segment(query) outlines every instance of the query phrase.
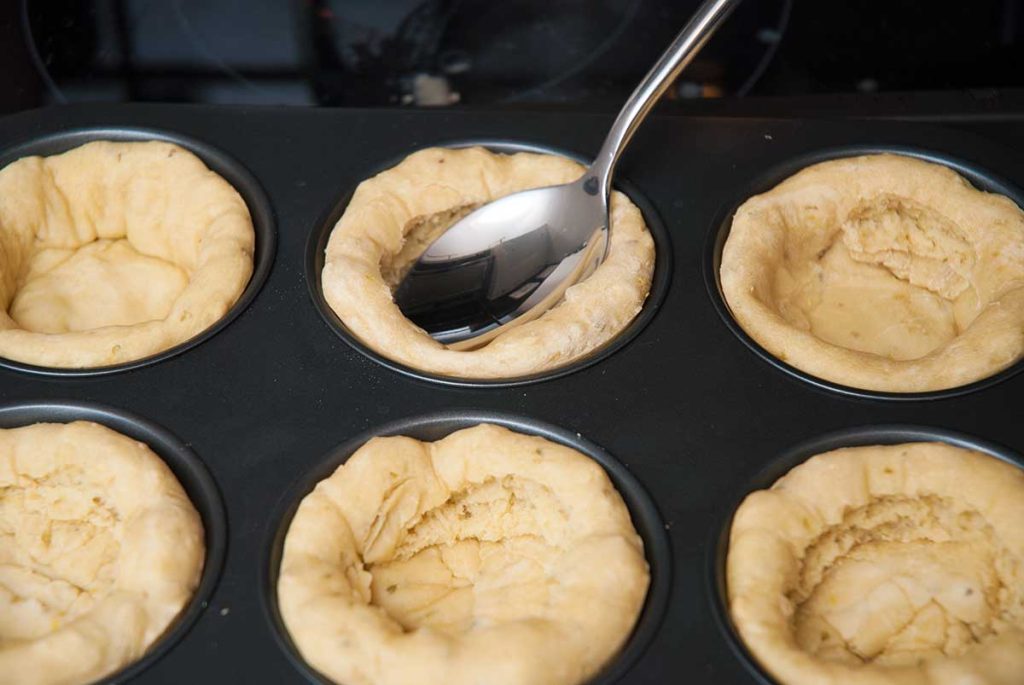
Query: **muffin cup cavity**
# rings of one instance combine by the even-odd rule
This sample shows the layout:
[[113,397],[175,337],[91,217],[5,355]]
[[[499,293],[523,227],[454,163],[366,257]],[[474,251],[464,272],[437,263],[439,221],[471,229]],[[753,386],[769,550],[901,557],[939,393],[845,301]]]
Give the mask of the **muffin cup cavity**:
[[728,605],[726,568],[732,524],[735,513],[747,495],[759,490],[767,489],[791,470],[814,456],[842,448],[924,442],[939,442],[989,455],[1020,468],[1024,468],[1024,457],[1005,447],[959,432],[923,426],[895,425],[864,426],[836,431],[806,440],[785,450],[773,458],[749,480],[741,492],[728,500],[728,508],[719,514],[720,525],[714,527],[708,543],[708,593],[713,615],[720,631],[731,650],[755,681],[764,685],[781,685],[756,661],[747,648],[732,620]]
[[[473,379],[438,374],[414,368],[386,357],[363,343],[350,331],[328,304],[324,296],[321,277],[325,261],[325,250],[332,231],[348,205],[355,189],[348,190],[322,217],[310,235],[307,245],[305,267],[308,290],[314,304],[328,327],[355,350],[381,365],[410,377],[457,387],[513,387],[562,377],[593,365],[610,356],[633,340],[654,317],[666,295],[671,281],[671,246],[668,233],[653,205],[628,182],[616,181],[616,188],[625,194],[640,209],[655,244],[655,265],[650,290],[640,311],[616,337],[585,356],[553,369],[523,376],[497,379]],[[589,161],[580,155],[549,147],[526,143],[489,139],[440,141],[435,146],[453,148],[480,146],[497,153],[527,152],[560,156],[585,164]],[[404,155],[366,171],[364,178],[369,178],[398,164],[404,159]]]
[[720,213],[712,225],[705,243],[703,260],[705,284],[713,305],[729,330],[752,352],[777,369],[818,389],[845,395],[869,399],[907,401],[940,399],[960,396],[990,387],[1024,370],[1024,358],[988,377],[960,386],[939,390],[906,393],[870,390],[845,385],[815,376],[784,361],[767,350],[741,327],[734,317],[723,293],[720,272],[723,249],[730,232],[733,218],[738,208],[749,198],[768,191],[800,171],[817,163],[862,155],[893,154],[913,158],[947,167],[969,181],[976,189],[1005,196],[1020,207],[1024,207],[1024,194],[1010,183],[966,161],[925,149],[894,146],[848,146],[839,148],[830,148],[794,158],[753,179]]
[[112,685],[133,679],[169,652],[188,632],[205,609],[221,574],[227,546],[227,528],[225,511],[218,488],[205,465],[185,443],[162,427],[148,420],[112,407],[90,403],[67,401],[6,403],[0,407],[0,428],[9,429],[43,422],[66,423],[77,421],[91,421],[146,444],[168,466],[180,483],[201,518],[204,530],[205,554],[203,568],[199,583],[192,597],[168,628],[138,660],[92,685]]
[[276,244],[273,214],[268,200],[259,182],[244,166],[221,150],[204,142],[171,131],[131,127],[83,128],[53,133],[9,146],[0,151],[0,169],[27,156],[53,156],[94,141],[132,142],[159,141],[176,144],[192,152],[211,170],[219,175],[239,193],[249,210],[255,235],[255,249],[253,257],[253,273],[239,298],[218,321],[194,337],[147,357],[116,365],[84,368],[62,368],[39,366],[0,357],[0,367],[36,375],[66,378],[101,376],[148,366],[175,356],[209,339],[227,326],[253,302],[269,273],[273,262]]
[[284,625],[277,602],[277,582],[286,534],[302,499],[372,437],[403,435],[423,441],[436,441],[456,431],[483,423],[495,424],[520,433],[537,436],[573,448],[599,463],[606,472],[626,504],[634,527],[642,539],[650,574],[650,584],[642,609],[632,633],[622,648],[588,685],[600,685],[618,682],[641,656],[657,631],[667,607],[671,578],[671,553],[664,524],[653,501],[636,478],[616,459],[578,434],[546,423],[501,412],[470,410],[448,410],[442,412],[396,420],[366,431],[340,444],[321,459],[317,466],[299,478],[287,491],[270,519],[266,561],[262,566],[261,593],[266,614],[280,647],[297,669],[313,682],[330,685],[331,681],[317,672],[303,660]]

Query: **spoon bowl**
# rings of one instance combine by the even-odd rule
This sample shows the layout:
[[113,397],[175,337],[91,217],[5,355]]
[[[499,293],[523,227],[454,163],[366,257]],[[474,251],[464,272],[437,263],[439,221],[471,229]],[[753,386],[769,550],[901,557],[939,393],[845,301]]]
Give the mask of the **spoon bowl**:
[[535,319],[560,300],[567,289],[591,273],[605,256],[609,245],[608,205],[613,171],[626,145],[656,101],[741,0],[706,0],[632,94],[616,118],[593,164],[574,183],[517,192],[473,210],[432,243],[412,266],[394,292],[394,300],[406,317],[451,349],[474,349],[509,328]]
[[[558,301],[569,287],[590,275],[607,253],[608,221],[607,196],[599,193],[597,177],[587,174],[570,184],[525,190],[483,205],[467,215],[430,245],[398,286],[393,296],[405,315],[452,349],[471,349],[485,343],[509,327],[536,318]],[[581,244],[577,233],[584,229],[589,237]]]

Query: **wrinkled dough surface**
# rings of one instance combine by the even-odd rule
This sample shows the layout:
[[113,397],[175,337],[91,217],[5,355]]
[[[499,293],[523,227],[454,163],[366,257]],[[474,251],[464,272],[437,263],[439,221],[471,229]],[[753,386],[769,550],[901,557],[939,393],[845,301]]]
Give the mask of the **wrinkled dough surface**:
[[424,626],[454,634],[465,632],[475,624],[494,624],[528,619],[543,614],[552,582],[545,571],[561,552],[544,538],[545,517],[538,512],[558,510],[557,496],[542,485],[508,476],[500,482],[492,480],[453,495],[445,504],[427,513],[420,522],[411,528],[392,560],[370,565],[372,600],[408,630]]
[[770,489],[751,495],[738,510],[732,532],[727,568],[731,609],[736,626],[760,661],[784,683],[947,684],[969,675],[974,683],[1017,684],[1024,668],[1024,540],[1015,515],[1024,512],[1024,472],[985,455],[936,443],[898,446],[853,448],[820,455],[793,470]]
[[1015,558],[1001,544],[991,527],[977,511],[957,506],[954,501],[933,495],[922,497],[884,496],[846,513],[841,523],[828,529],[806,550],[800,584],[791,597],[796,604],[795,629],[802,648],[830,659],[851,663],[914,664],[922,657],[941,655],[956,657],[966,653],[972,644],[1007,627],[1003,619],[1019,609],[1019,589],[1014,587]]
[[11,304],[10,315],[21,328],[38,333],[62,333],[87,330],[111,326],[127,326],[166,318],[176,300],[188,284],[188,274],[175,264],[137,252],[126,240],[98,240],[77,249],[43,249],[32,256],[24,282]]
[[1005,198],[976,191],[949,169],[913,159],[886,154],[825,162],[808,168],[769,192],[749,200],[737,212],[724,252],[721,272],[723,291],[735,318],[752,337],[784,361],[829,380],[868,389],[914,391],[940,389],[984,378],[1018,359],[1024,351],[1024,213]]
[[38,424],[24,428],[0,430],[0,684],[71,684],[91,682],[136,660],[156,641],[190,599],[203,565],[203,533],[200,519],[175,478],[160,459],[144,445],[97,424],[78,422],[70,424]]
[[590,459],[566,447],[490,425],[459,431],[434,444],[404,438],[377,438],[368,443],[303,500],[287,534],[278,585],[278,597],[285,624],[307,662],[336,681],[348,685],[424,682],[528,684],[581,683],[612,657],[629,635],[646,594],[648,574],[641,544],[622,501],[601,468]]
[[6,545],[0,556],[0,592],[4,597],[5,610],[0,613],[0,645],[9,640],[30,640],[42,637],[84,613],[110,592],[113,585],[116,561],[120,551],[121,524],[117,510],[104,500],[108,493],[80,465],[59,466],[37,478],[3,486],[0,496],[0,526]]
[[189,151],[167,142],[116,143],[97,140],[56,156],[21,158],[0,171],[0,356],[41,366],[62,367],[94,367],[122,363],[152,355],[193,338],[221,318],[241,294],[251,275],[255,236],[248,209],[237,192]]
[[832,237],[832,243],[812,257],[799,250],[790,250],[776,274],[777,310],[790,324],[834,345],[898,360],[917,359],[952,341],[974,318],[957,323],[953,303],[969,286],[970,270],[975,260],[974,250],[955,228],[934,212],[905,199],[884,195],[859,204]]
[[531,188],[572,182],[584,171],[579,164],[560,157],[530,153],[496,154],[481,148],[452,149],[432,148],[414,153],[394,167],[360,184],[329,238],[321,278],[326,301],[353,334],[377,352],[403,364],[429,372],[466,378],[509,378],[550,370],[591,353],[618,335],[639,312],[649,292],[654,268],[654,245],[640,212],[622,193],[613,193],[610,209],[611,232],[609,254],[603,263],[587,278],[568,289],[561,301],[535,320],[523,323],[473,350],[453,350],[437,342],[402,315],[392,298],[392,290],[429,244],[475,207],[506,195]]

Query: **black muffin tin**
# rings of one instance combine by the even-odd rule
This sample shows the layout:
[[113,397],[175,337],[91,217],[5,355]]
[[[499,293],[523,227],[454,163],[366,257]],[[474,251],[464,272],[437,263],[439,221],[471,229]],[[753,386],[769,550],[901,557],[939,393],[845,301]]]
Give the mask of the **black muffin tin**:
[[1024,176],[1019,118],[1012,111],[950,121],[813,120],[655,116],[644,125],[620,166],[620,186],[634,196],[652,227],[659,250],[654,291],[641,316],[621,340],[566,369],[512,383],[474,383],[434,377],[383,361],[354,341],[323,303],[317,282],[321,246],[357,183],[423,146],[484,142],[494,147],[554,150],[584,158],[598,147],[612,116],[577,113],[329,110],[138,105],[75,105],[0,118],[0,162],[28,154],[52,154],[94,138],[169,139],[192,149],[237,187],[248,203],[257,227],[256,273],[244,297],[222,325],[190,344],[126,367],[71,373],[5,362],[0,369],[0,427],[87,417],[148,442],[176,472],[206,521],[208,565],[198,594],[171,631],[145,659],[108,681],[142,683],[317,683],[281,630],[272,591],[284,527],[302,495],[371,435],[400,433],[430,439],[486,419],[572,445],[604,464],[623,495],[646,544],[653,585],[634,637],[594,683],[770,683],[737,641],[723,606],[722,568],[729,519],[741,498],[816,451],[843,445],[935,439],[975,446],[1017,463],[1024,441],[1018,405],[1024,386],[1019,366],[963,390],[906,397],[860,391],[814,380],[772,359],[733,325],[717,288],[716,262],[732,211],[750,194],[766,189],[806,163],[862,151],[899,151],[951,164],[979,186],[1008,194],[1020,203]]

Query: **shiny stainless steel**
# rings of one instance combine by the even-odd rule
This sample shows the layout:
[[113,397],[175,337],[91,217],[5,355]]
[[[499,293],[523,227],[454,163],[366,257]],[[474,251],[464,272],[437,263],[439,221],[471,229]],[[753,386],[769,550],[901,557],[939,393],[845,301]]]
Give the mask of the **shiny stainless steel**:
[[592,165],[576,182],[515,193],[478,208],[456,223],[422,254],[395,291],[394,299],[405,315],[437,339],[455,349],[473,349],[509,327],[532,320],[556,303],[568,287],[589,275],[606,256],[608,242],[608,202],[614,169],[626,145],[658,99],[741,0],[707,0],[631,95],[614,122]]

